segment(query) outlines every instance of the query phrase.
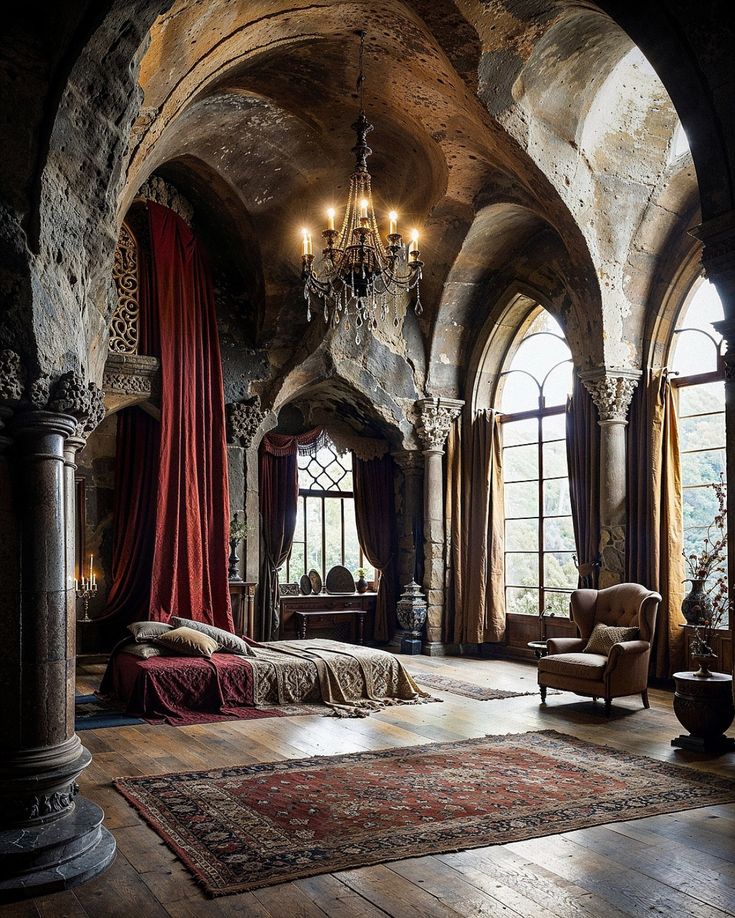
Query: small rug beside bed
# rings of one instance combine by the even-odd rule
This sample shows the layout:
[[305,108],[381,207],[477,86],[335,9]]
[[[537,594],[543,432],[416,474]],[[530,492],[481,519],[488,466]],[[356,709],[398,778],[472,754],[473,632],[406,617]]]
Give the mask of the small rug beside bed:
[[143,718],[127,715],[120,706],[101,698],[94,694],[75,695],[75,731],[142,724],[146,722]]
[[599,825],[735,801],[735,781],[696,770],[622,752],[550,730],[364,753],[316,757],[198,772],[116,779],[115,786],[191,871],[210,896],[227,895],[320,874],[407,858],[507,843]]
[[412,671],[412,676],[417,683],[421,685],[480,701],[497,700],[532,695],[538,695],[538,689],[530,691],[506,690],[483,686],[437,674]]

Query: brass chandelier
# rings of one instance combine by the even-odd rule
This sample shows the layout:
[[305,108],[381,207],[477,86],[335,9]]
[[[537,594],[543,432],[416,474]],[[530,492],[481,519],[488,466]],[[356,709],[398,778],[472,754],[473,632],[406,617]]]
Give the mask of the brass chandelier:
[[394,210],[388,214],[389,227],[385,243],[381,236],[373,204],[370,174],[367,167],[367,158],[372,152],[365,139],[373,127],[364,113],[364,72],[363,67],[365,32],[360,30],[358,91],[360,104],[359,114],[353,125],[357,139],[352,151],[356,157],[355,168],[351,176],[348,198],[340,229],[335,229],[335,209],[327,209],[327,227],[321,234],[324,241],[320,259],[315,263],[312,238],[308,229],[303,230],[302,274],[307,311],[307,320],[311,320],[313,303],[319,303],[327,323],[337,327],[343,319],[349,325],[354,322],[356,344],[361,344],[363,328],[373,331],[386,319],[393,308],[395,326],[399,326],[398,299],[415,290],[416,296],[414,307],[416,314],[421,314],[420,287],[423,263],[420,259],[418,231],[413,230],[406,245],[397,229],[398,216]]

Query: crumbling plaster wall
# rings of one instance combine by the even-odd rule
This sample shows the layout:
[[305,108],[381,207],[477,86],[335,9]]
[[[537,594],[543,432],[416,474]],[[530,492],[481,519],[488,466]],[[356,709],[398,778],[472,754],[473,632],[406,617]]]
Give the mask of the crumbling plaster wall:
[[668,150],[677,122],[676,113],[656,74],[627,36],[613,22],[593,10],[561,4],[526,3],[507,0],[500,28],[480,29],[485,47],[480,68],[480,95],[489,110],[534,159],[566,204],[583,234],[598,279],[601,302],[602,352],[594,361],[611,367],[640,366],[646,302],[639,295],[635,261],[628,259],[650,199],[666,168]]

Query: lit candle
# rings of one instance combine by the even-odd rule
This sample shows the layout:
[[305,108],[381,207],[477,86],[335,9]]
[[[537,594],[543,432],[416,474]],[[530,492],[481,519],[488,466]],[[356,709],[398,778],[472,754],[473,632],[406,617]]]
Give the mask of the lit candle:
[[90,584],[92,580],[93,568],[93,556],[91,553],[90,557],[89,572],[89,578]]
[[367,220],[368,218],[368,200],[364,198],[360,202],[360,218]]
[[308,229],[302,229],[303,237],[303,255],[306,256],[313,254],[312,243],[311,237]]
[[74,588],[76,592],[78,589],[78,581],[76,577],[74,579]]
[[335,209],[330,207],[327,211],[327,216],[328,220],[327,229],[331,231],[335,231]]
[[411,235],[411,239],[409,247],[410,252],[418,251],[419,234],[417,230],[413,229]]
[[395,211],[389,211],[389,235],[395,235],[397,231],[397,222],[398,216]]

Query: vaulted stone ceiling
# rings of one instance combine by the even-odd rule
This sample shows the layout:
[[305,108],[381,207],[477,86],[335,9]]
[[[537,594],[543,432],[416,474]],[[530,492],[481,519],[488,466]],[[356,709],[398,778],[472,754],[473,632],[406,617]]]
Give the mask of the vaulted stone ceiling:
[[[265,279],[257,304],[262,340],[281,348],[304,307],[298,295],[298,228],[306,224],[317,228],[326,206],[343,200],[351,167],[352,121],[356,113],[356,29],[368,31],[366,107],[377,128],[370,138],[375,153],[370,160],[379,208],[398,208],[405,226],[420,225],[427,265],[421,330],[436,364],[435,387],[456,390],[465,336],[487,312],[488,286],[544,239],[545,270],[557,279],[540,287],[559,308],[579,363],[624,365],[636,361],[636,331],[628,341],[622,329],[633,312],[645,308],[645,289],[628,297],[625,271],[633,235],[666,168],[666,154],[677,119],[663,87],[622,30],[591,4],[552,2],[440,2],[202,3],[180,0],[155,22],[139,74],[144,100],[134,128],[123,213],[143,179],[172,163],[214,172],[245,211],[242,245]],[[540,265],[527,256],[528,280],[538,279]]]
[[[385,418],[424,393],[460,395],[475,340],[514,287],[535,294],[562,319],[578,366],[639,364],[646,312],[668,251],[681,255],[675,241],[697,220],[698,195],[690,156],[670,157],[677,117],[665,89],[629,37],[597,4],[577,0],[326,0],[298,3],[273,0],[176,0],[172,3],[118,0],[71,18],[56,34],[78,50],[58,57],[57,70],[69,61],[47,145],[36,210],[28,222],[32,250],[38,253],[30,286],[39,363],[61,368],[79,361],[99,378],[105,353],[110,257],[117,229],[142,182],[156,170],[189,196],[216,249],[243,276],[242,319],[255,364],[269,369],[256,387],[274,409],[293,394],[341,371],[348,356],[354,377],[343,382],[361,392],[385,387]],[[357,40],[354,31],[368,31],[366,109],[375,126],[370,163],[378,207],[399,209],[403,226],[419,225],[425,259],[424,315],[418,320],[409,312],[400,330],[377,335],[375,345],[358,351],[316,322],[306,326],[301,288],[298,228],[308,222],[317,231],[325,206],[342,202],[352,164]],[[398,360],[406,365],[398,387],[384,376]],[[64,334],[45,333],[49,312],[58,314]],[[16,157],[10,163],[21,176],[24,162]]]

